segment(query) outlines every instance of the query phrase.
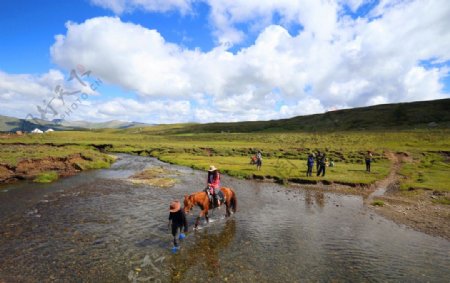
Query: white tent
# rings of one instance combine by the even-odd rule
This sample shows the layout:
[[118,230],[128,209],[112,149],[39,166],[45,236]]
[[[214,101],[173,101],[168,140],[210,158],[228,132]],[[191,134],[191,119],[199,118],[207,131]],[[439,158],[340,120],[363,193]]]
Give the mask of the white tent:
[[44,132],[49,133],[50,132],[54,132],[54,130],[50,128],[51,129],[49,129]]
[[40,134],[44,132],[40,130],[41,129],[36,128],[32,131],[30,132],[32,133],[36,133]]

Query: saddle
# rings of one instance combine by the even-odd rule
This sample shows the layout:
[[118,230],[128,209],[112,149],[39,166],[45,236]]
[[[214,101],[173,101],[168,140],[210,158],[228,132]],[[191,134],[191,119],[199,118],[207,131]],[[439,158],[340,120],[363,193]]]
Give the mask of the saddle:
[[[214,201],[213,196],[210,192],[208,188],[204,190],[207,194],[210,202],[210,204],[212,208],[216,208],[217,206],[217,201]],[[216,192],[216,197],[220,202],[222,205],[226,200],[225,196],[222,191],[218,190],[217,194]]]

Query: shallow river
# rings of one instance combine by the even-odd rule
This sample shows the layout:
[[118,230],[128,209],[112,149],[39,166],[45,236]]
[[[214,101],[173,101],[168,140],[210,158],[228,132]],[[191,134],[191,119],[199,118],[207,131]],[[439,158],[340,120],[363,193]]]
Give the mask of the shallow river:
[[[361,197],[319,192],[308,189],[222,177],[222,185],[234,188],[238,198],[238,212],[229,218],[224,218],[225,208],[215,211],[209,224],[202,223],[200,230],[188,234],[179,252],[171,254],[171,236],[167,228],[168,207],[171,200],[202,189],[206,178],[206,173],[179,166],[169,165],[150,158],[119,154],[119,159],[110,169],[86,172],[48,184],[19,183],[0,187],[0,282],[208,282],[212,281],[245,282],[364,281],[447,282],[450,277],[450,242],[444,239],[433,237],[396,224],[377,215],[364,205]],[[129,183],[126,178],[138,171],[152,166],[161,166],[176,171],[177,184],[173,188],[167,189]],[[199,210],[187,217],[192,225]]]

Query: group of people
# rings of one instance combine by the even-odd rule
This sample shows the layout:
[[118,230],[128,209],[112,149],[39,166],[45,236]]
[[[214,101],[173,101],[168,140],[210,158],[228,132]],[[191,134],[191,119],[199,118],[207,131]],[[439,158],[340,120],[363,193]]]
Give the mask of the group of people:
[[[315,161],[316,162],[316,166],[317,176],[325,176],[326,168],[327,166],[332,167],[334,166],[334,162],[331,158],[328,163],[328,161],[325,153],[321,153],[320,151],[317,151],[317,154],[314,156],[313,152],[308,155],[307,164],[307,171],[306,176],[312,176],[312,170],[314,166]],[[368,150],[365,156],[366,172],[370,172],[371,168],[372,156],[372,152]]]
[[328,162],[327,158],[325,153],[321,153],[319,150],[315,156],[311,152],[308,156],[307,163],[307,171],[306,175],[308,176],[312,176],[312,172],[314,165],[315,161],[316,162],[316,166],[317,176],[325,176],[326,171],[326,167],[327,165],[332,166],[334,166],[334,162],[330,159],[330,164],[327,164]]
[[[170,203],[169,212],[170,210],[169,218],[169,222],[168,226],[171,231],[173,238],[173,250],[175,251],[179,248],[178,240],[184,239],[185,235],[184,233],[187,233],[188,229],[188,225],[185,213],[181,208],[181,204],[179,200],[175,200]],[[207,180],[207,188],[206,186],[205,191],[210,198],[213,207],[219,207],[221,203],[220,204],[220,199],[218,196],[220,189],[220,173],[218,169],[213,165],[211,165],[208,171]]]

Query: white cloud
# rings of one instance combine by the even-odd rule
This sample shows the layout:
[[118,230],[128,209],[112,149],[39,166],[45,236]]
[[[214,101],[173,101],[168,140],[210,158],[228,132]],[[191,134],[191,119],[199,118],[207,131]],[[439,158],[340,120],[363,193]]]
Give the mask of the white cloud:
[[105,103],[100,101],[96,101],[87,107],[91,111],[90,115],[92,119],[96,119],[99,116],[117,120],[132,121],[150,121],[153,123],[177,123],[189,120],[192,116],[191,107],[190,102],[185,100],[177,101],[164,101],[160,100],[150,101],[146,101],[131,99],[116,98]]
[[147,29],[135,24],[121,22],[119,18],[102,17],[88,20],[82,24],[68,23],[66,36],[59,35],[51,49],[52,58],[57,63],[67,69],[79,64],[83,65],[106,81],[115,83],[127,89],[148,95],[178,96],[182,90],[189,87],[189,81],[183,69],[184,65],[183,51],[178,46],[166,42],[157,31]]
[[306,115],[318,113],[321,113],[325,111],[325,109],[321,103],[320,100],[314,98],[308,97],[299,101],[295,104],[291,106],[292,105],[283,105],[280,110],[280,114],[284,116],[285,117],[290,117],[302,115]]
[[48,72],[41,75],[19,74],[10,74],[0,71],[0,104],[2,107],[2,115],[7,115],[20,118],[40,118],[49,120],[54,119],[59,119],[70,107],[78,98],[80,102],[76,102],[77,106],[84,100],[80,99],[82,92],[84,97],[88,97],[92,95],[98,95],[98,93],[90,88],[88,82],[82,78],[82,81],[86,86],[81,85],[79,81],[73,80],[69,81],[65,79],[64,74],[60,71],[52,69]]
[[310,32],[318,39],[327,40],[332,37],[336,27],[337,16],[339,7],[335,1],[330,1],[304,0],[300,1],[278,0],[267,1],[249,0],[236,0],[232,1],[222,0],[209,0],[208,3],[211,7],[211,12],[210,17],[215,29],[214,33],[220,43],[239,43],[245,38],[245,34],[236,27],[236,25],[245,23],[252,22],[254,27],[261,27],[260,31],[265,27],[261,23],[270,24],[275,14],[281,17],[280,21],[282,25],[288,26],[293,23],[302,25],[305,31]]
[[[305,26],[299,34],[290,34],[284,26],[265,24],[254,43],[234,53],[230,52],[227,44],[221,44],[207,52],[187,49],[166,41],[159,32],[133,23],[122,22],[119,18],[103,17],[90,19],[82,23],[68,23],[66,34],[57,36],[51,51],[53,61],[67,71],[80,63],[107,83],[139,94],[137,99],[115,99],[108,101],[93,101],[85,112],[86,117],[94,117],[155,122],[266,120],[320,112],[331,109],[447,97],[443,92],[442,78],[448,74],[448,68],[438,65],[426,68],[420,65],[420,61],[446,62],[450,60],[450,7],[445,0],[423,1],[381,1],[368,18],[354,19],[341,15],[343,3],[354,10],[368,2],[363,0],[331,1],[229,1],[210,0],[211,16],[220,43],[241,41],[245,33],[237,28],[238,24],[250,21],[270,23],[273,13],[279,13],[284,23],[294,22]],[[22,75],[23,86],[17,83],[11,88],[12,75],[2,83],[0,74],[0,97],[5,100],[12,99],[13,93],[22,93],[25,97],[45,92],[44,76],[31,78]],[[109,2],[123,4],[122,11],[127,11],[127,2]],[[179,1],[190,7],[191,1]]]
[[24,118],[29,113],[25,111],[36,111],[38,105],[42,105],[44,100],[49,100],[52,96],[56,86],[63,83],[64,77],[60,71],[55,70],[51,70],[43,75],[17,74],[10,74],[0,71],[0,103],[2,106],[2,114]]
[[[227,0],[114,0],[91,0],[91,3],[110,10],[119,15],[125,12],[137,9],[142,9],[151,12],[164,12],[176,10],[183,14],[192,12],[192,7],[195,2],[202,2],[208,5],[211,11],[209,16],[214,28],[214,34],[220,44],[232,44],[239,43],[245,38],[246,34],[235,26],[244,23],[252,22],[253,27],[260,27],[255,30],[260,31],[266,26],[270,24],[274,15],[279,15],[282,24],[300,23],[306,30],[315,34],[318,38],[325,39],[330,39],[335,28],[339,6],[336,1],[328,0],[303,0],[299,1],[283,0],[235,0],[231,1]],[[363,0],[348,0],[344,3],[355,8],[362,4]]]

